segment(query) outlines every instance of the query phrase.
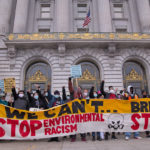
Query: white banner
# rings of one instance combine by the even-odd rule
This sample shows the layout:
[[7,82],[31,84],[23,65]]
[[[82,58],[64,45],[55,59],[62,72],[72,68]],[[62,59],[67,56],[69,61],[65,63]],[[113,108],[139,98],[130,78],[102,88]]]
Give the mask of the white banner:
[[129,113],[123,113],[119,114],[119,113],[114,114],[108,113],[100,114],[102,113],[86,113],[84,114],[75,114],[62,116],[57,118],[40,120],[19,120],[3,118],[0,118],[0,139],[8,139],[6,140],[15,139],[21,140],[28,139],[40,139],[44,138],[57,137],[70,135],[82,133],[93,132],[137,132],[150,130],[150,122],[149,124],[150,113],[133,113],[127,114]]

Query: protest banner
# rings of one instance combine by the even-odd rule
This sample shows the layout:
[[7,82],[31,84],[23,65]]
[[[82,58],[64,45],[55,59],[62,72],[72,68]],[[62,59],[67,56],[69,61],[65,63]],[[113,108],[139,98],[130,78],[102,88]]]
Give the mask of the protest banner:
[[20,140],[27,139],[38,139],[64,136],[83,133],[92,132],[137,132],[150,130],[150,99],[121,100],[92,99],[88,100],[78,100],[78,99],[67,103],[50,109],[36,112],[31,112],[23,110],[19,110],[9,107],[0,104],[0,139],[7,139],[5,140],[16,139]]

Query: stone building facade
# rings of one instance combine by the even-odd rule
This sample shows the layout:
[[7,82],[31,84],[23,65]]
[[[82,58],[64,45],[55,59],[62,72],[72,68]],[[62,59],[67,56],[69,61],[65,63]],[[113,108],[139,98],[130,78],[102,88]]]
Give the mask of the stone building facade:
[[[83,76],[75,81],[74,82],[74,86],[80,85],[83,88],[89,88],[93,85],[97,89],[99,89],[99,85],[102,80],[105,80],[105,89],[107,90],[108,86],[112,85],[120,90],[124,89],[129,85],[133,85],[140,96],[142,90],[150,91],[150,4],[149,0],[0,0],[0,79],[12,77],[15,78],[17,87],[23,89],[34,89],[34,84],[40,84],[42,89],[45,89],[46,85],[50,83],[53,91],[57,89],[61,91],[62,86],[68,87],[67,81],[70,76],[70,69],[72,65],[81,64],[82,68]],[[89,9],[90,9],[91,22],[84,29],[82,25]]]

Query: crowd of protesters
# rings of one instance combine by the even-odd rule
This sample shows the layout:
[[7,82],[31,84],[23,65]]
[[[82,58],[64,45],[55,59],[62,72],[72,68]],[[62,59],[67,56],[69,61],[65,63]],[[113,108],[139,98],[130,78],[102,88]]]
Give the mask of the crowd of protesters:
[[[66,103],[75,99],[118,99],[125,100],[136,99],[139,97],[137,93],[135,93],[133,86],[127,86],[129,87],[125,90],[121,90],[118,94],[118,89],[114,89],[114,87],[113,86],[109,86],[108,91],[107,93],[104,89],[104,86],[105,82],[103,81],[101,82],[100,89],[99,91],[96,91],[94,87],[91,87],[90,92],[86,89],[82,90],[81,87],[73,88],[72,78],[70,77],[68,80],[69,95],[66,94],[66,90],[65,87],[62,87],[62,96],[61,96],[59,91],[58,90],[54,91],[54,94],[51,93],[51,89],[49,84],[47,87],[47,90],[42,93],[40,87],[41,86],[35,85],[36,89],[37,90],[33,91],[28,90],[26,95],[23,90],[19,90],[17,93],[15,87],[12,87],[12,94],[10,95],[5,94],[0,88],[0,104],[13,107],[19,109],[25,110],[29,110],[31,111],[36,108],[38,110],[42,110],[51,108]],[[110,135],[110,133],[106,132],[107,133],[101,132],[92,132],[91,134],[89,133],[85,134],[80,134],[81,138],[82,141],[86,141],[86,137],[92,135],[92,139],[94,142],[97,138],[98,141],[104,140],[108,140]],[[130,132],[126,132],[125,134],[124,132],[125,138],[125,140],[129,140],[131,135],[131,133]],[[147,93],[146,91],[142,91],[142,98],[148,98],[150,97]],[[135,139],[141,139],[140,135],[139,137],[139,132],[135,132],[133,136],[134,136]],[[75,142],[76,140],[76,135],[71,135],[70,138],[71,142]],[[113,139],[117,139],[115,132],[111,132],[111,138]],[[59,141],[59,140],[58,136],[54,138],[51,138],[47,141]],[[146,132],[146,137],[150,137],[149,131]]]

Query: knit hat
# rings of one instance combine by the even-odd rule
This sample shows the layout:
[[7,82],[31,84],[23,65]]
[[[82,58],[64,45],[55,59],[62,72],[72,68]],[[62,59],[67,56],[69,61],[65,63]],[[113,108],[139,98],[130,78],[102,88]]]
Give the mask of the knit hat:
[[60,93],[57,89],[55,92],[54,90],[54,95],[60,95]]

